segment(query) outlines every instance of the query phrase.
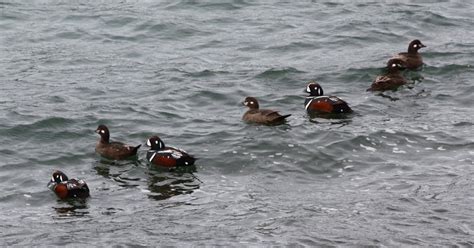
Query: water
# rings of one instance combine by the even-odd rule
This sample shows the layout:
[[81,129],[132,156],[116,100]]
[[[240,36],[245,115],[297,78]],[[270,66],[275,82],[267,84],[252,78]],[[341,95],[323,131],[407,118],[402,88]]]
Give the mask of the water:
[[[354,3],[334,2],[302,3],[229,1],[214,2],[174,1],[155,3],[151,1],[132,2],[4,1],[0,3],[0,138],[0,210],[0,241],[2,246],[40,245],[149,246],[273,246],[445,246],[472,247],[474,243],[474,168],[474,100],[474,56],[473,5],[467,2],[443,2],[439,4],[371,2]],[[109,125],[112,139],[142,145],[152,134],[159,134],[165,143],[182,148],[199,157],[195,170],[173,172],[150,169],[144,159],[146,150],[140,149],[139,160],[116,163],[101,160],[93,151],[98,135],[93,132],[99,123]],[[396,92],[388,92],[383,96],[365,91],[391,55],[406,50],[409,40],[419,38],[427,47],[421,51],[426,64],[421,71],[408,73],[411,83]],[[306,82],[314,79],[319,82],[327,94],[336,95],[349,102],[356,113],[344,119],[308,118],[303,105]],[[45,187],[55,168],[87,181],[93,195],[85,202],[60,201]],[[287,125],[272,127],[248,125],[240,120],[245,108],[239,104],[247,96],[257,96],[262,106],[293,114]]]

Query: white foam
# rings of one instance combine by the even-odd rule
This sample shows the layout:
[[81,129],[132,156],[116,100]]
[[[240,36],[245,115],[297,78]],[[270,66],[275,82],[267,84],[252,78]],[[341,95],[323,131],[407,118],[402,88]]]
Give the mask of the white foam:
[[385,132],[389,133],[394,134],[397,132],[391,129],[387,129],[389,128],[385,129]]
[[373,147],[362,145],[364,144],[360,144],[360,148],[361,147],[369,151],[375,152],[377,149]]
[[406,151],[402,150],[400,150],[397,148],[393,148],[392,152],[394,153],[401,154],[406,154]]

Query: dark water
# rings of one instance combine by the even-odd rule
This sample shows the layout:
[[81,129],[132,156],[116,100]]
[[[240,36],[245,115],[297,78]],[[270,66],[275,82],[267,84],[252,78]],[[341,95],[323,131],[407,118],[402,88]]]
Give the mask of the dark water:
[[[59,1],[1,1],[0,6],[0,212],[0,246],[110,245],[179,246],[367,246],[474,246],[474,68],[474,8],[471,2],[456,1],[433,4],[404,1],[400,3],[377,2],[349,3],[342,2],[286,3],[243,1],[171,1],[167,2]],[[166,143],[184,148],[199,157],[195,171],[172,172],[150,169],[144,160],[145,150],[140,151],[139,160],[116,163],[103,161],[93,153],[97,135],[93,132],[99,123],[108,124],[113,139],[133,144],[144,143],[151,134],[159,134]],[[364,91],[394,53],[405,51],[410,40],[416,37],[428,46],[422,52],[426,64],[421,71],[408,73],[411,84],[384,97]],[[336,95],[349,102],[356,114],[342,119],[309,118],[303,109],[305,83],[313,78],[321,83],[326,93]],[[60,202],[45,186],[55,168],[71,176],[86,179],[93,196],[85,202]],[[272,127],[248,125],[240,120],[245,108],[239,104],[248,94],[259,98],[262,106],[293,114],[287,125]]]

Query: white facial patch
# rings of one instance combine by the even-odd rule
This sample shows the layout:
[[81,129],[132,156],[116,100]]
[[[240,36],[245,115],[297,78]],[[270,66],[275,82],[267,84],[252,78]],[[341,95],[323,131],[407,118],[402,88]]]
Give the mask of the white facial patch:
[[100,130],[100,133],[105,134],[105,131],[104,130]]
[[418,44],[414,44],[413,47],[416,48],[418,47]]
[[308,85],[306,89],[306,92],[309,93],[311,92],[310,86]]
[[61,182],[63,182],[63,178],[61,174],[59,177],[59,178]]
[[253,105],[255,103],[252,101],[249,103]]
[[393,68],[398,66],[398,65],[394,63],[393,65],[392,63],[392,66]]
[[148,139],[146,143],[146,145],[151,147],[151,143],[149,139]]
[[51,181],[55,182],[53,181],[55,181],[54,176],[52,176]]

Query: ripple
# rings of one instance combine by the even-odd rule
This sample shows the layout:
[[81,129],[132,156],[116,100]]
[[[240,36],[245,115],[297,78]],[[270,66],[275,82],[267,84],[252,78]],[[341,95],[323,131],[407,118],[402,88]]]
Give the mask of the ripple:
[[[3,243],[18,246],[79,244],[101,246],[138,244],[144,246],[235,246],[236,241],[248,246],[428,246],[471,245],[473,174],[472,93],[472,42],[465,37],[472,37],[472,6],[466,3],[443,2],[436,6],[425,4],[343,3],[261,3],[233,0],[219,3],[187,1],[156,3],[149,2],[105,4],[101,2],[78,3],[1,3],[0,25],[4,55],[0,59],[0,81],[4,87],[0,93],[0,154],[0,176]],[[100,122],[110,126],[113,140],[142,143],[153,134],[159,134],[168,143],[188,150],[199,158],[196,166],[187,170],[166,170],[151,167],[145,160],[146,147],[140,150],[136,159],[121,162],[101,160],[93,151],[98,137],[93,131]],[[395,53],[406,50],[407,43],[416,37],[428,45],[422,52],[425,66],[416,72],[403,72],[410,84],[393,93],[369,94],[365,90],[376,76],[383,72],[386,60]],[[305,83],[314,78],[321,83],[329,95],[336,95],[347,101],[356,113],[340,119],[327,116],[308,116],[303,107]],[[86,180],[91,190],[91,197],[83,204],[58,200],[45,186],[55,168]],[[267,106],[293,115],[286,125],[271,127],[245,124],[241,118],[246,109],[239,104],[246,95],[256,95]],[[90,230],[101,230],[101,235],[91,237]]]
[[281,69],[273,68],[265,71],[261,73],[256,76],[258,78],[264,78],[273,79],[277,78],[284,77],[290,74],[300,73],[304,73],[303,72],[291,67],[289,68],[285,68]]

